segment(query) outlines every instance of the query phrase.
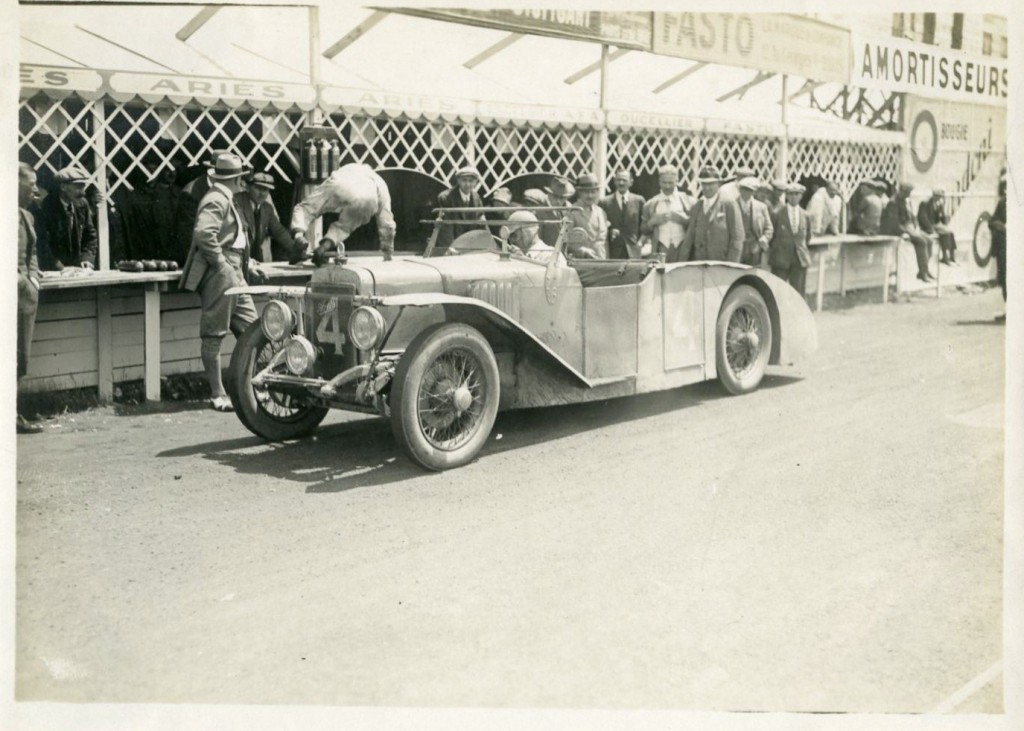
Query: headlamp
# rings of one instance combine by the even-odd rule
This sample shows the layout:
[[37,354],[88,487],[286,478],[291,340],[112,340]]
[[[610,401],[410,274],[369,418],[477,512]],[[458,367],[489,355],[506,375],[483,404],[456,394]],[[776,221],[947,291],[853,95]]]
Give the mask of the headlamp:
[[310,370],[316,358],[316,350],[312,343],[300,334],[288,339],[285,349],[287,367],[293,374],[301,376]]
[[355,310],[350,317],[348,325],[349,337],[354,346],[360,350],[371,350],[379,347],[382,342],[385,333],[386,325],[383,315],[375,308],[364,306]]
[[264,308],[261,317],[261,327],[267,338],[273,342],[278,342],[291,334],[294,324],[294,318],[291,308],[279,300],[271,300]]

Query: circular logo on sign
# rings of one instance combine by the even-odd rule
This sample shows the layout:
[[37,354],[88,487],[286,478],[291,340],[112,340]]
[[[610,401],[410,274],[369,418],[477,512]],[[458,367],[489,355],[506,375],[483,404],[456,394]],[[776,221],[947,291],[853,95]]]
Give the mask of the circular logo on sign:
[[991,234],[987,224],[991,217],[990,212],[983,212],[978,218],[976,222],[973,237],[973,254],[975,262],[978,266],[983,268],[988,265],[992,255],[992,247]]
[[935,160],[938,146],[938,130],[935,118],[929,110],[922,110],[917,115],[912,126],[910,144],[911,157],[915,168],[918,172],[924,173],[930,170]]

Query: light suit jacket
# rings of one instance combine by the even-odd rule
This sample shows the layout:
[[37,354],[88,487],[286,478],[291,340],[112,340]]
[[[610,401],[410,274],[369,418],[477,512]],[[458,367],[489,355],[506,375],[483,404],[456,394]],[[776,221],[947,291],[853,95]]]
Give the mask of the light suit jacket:
[[[227,262],[223,252],[234,243],[242,222],[235,215],[231,204],[232,196],[228,189],[221,185],[215,183],[200,201],[188,256],[182,270],[181,285],[184,289],[196,291],[207,269],[222,266]],[[247,258],[248,244],[243,252],[243,257]]]
[[[774,235],[774,226],[771,214],[766,204],[753,198],[750,200],[751,212],[751,230],[746,230],[746,222],[744,222],[745,232],[745,237],[742,258],[759,258],[761,242],[767,247]],[[738,201],[742,217],[742,201]]]

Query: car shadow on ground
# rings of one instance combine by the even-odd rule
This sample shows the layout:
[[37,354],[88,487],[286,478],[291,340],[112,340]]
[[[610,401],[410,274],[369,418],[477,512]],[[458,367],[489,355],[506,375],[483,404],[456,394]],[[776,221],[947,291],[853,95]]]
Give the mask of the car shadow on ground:
[[1005,326],[1005,319],[998,319],[994,317],[989,319],[961,320],[956,321],[955,324],[959,326]]
[[[227,466],[240,473],[281,479],[306,484],[306,493],[331,493],[395,483],[429,474],[406,458],[395,441],[388,420],[376,416],[320,426],[310,437],[272,444],[254,436],[202,443],[158,452],[157,457],[170,459],[200,456]],[[537,444],[578,436],[590,431],[694,407],[706,402],[730,397],[713,381],[668,391],[588,403],[519,410],[499,413],[490,438],[476,459],[485,461],[491,456]],[[791,376],[766,375],[760,389],[774,389],[801,380]]]

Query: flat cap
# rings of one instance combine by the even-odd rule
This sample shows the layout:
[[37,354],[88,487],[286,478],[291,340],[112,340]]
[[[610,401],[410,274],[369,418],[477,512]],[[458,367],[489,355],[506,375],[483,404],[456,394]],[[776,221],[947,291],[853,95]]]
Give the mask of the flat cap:
[[576,188],[581,191],[586,190],[597,190],[600,186],[597,176],[591,173],[586,173],[578,177],[576,184]]
[[510,189],[506,187],[501,187],[492,192],[491,198],[494,203],[502,203],[506,205],[510,204],[512,201],[512,193]]
[[741,178],[737,183],[738,187],[752,190],[756,190],[761,187],[761,183],[759,179],[752,176]]
[[82,168],[76,165],[72,165],[61,169],[55,174],[55,180],[59,183],[89,183],[89,174]]
[[528,203],[539,206],[547,206],[548,202],[549,202],[546,194],[541,189],[528,189],[523,192],[523,200]]
[[786,193],[796,193],[803,194],[806,190],[806,186],[798,182],[794,182],[786,185]]
[[698,178],[699,182],[721,182],[723,179],[718,169],[713,166],[706,166],[700,169]]
[[569,198],[575,194],[575,188],[571,182],[564,178],[560,177],[554,177],[546,189],[548,193],[565,198]]
[[467,177],[473,178],[478,182],[482,180],[481,176],[476,169],[470,166],[465,166],[457,170],[453,178],[457,179]]
[[269,173],[263,172],[256,172],[248,180],[249,185],[263,188],[270,191],[275,190],[273,177]]

